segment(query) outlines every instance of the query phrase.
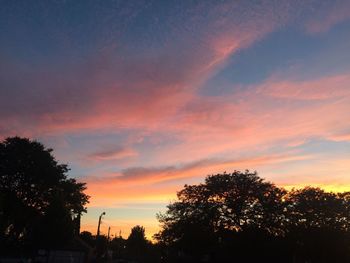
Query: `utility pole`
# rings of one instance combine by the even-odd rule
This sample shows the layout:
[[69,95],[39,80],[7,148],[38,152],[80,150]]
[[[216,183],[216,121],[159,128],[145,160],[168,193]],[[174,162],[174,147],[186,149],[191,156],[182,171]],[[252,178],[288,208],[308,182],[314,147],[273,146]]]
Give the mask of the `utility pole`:
[[100,233],[100,227],[102,216],[106,214],[104,211],[99,217],[98,225],[97,232],[97,237],[99,237]]

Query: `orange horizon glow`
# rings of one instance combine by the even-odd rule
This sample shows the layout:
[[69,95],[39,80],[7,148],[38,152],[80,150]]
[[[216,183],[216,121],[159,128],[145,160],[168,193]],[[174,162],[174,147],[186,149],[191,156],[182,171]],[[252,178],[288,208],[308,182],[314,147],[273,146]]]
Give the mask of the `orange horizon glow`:
[[[242,170],[257,171],[261,177],[287,189],[315,186],[330,191],[350,191],[350,4],[347,0],[297,1],[239,1],[184,1],[180,4],[162,1],[147,4],[128,0],[122,6],[117,2],[84,4],[71,2],[44,3],[40,5],[24,4],[19,8],[6,3],[0,11],[0,21],[4,28],[0,32],[0,138],[17,136],[33,138],[53,149],[58,162],[68,164],[71,169],[68,175],[88,184],[86,193],[91,196],[88,212],[82,218],[82,229],[95,233],[98,216],[105,210],[102,233],[111,225],[114,233],[122,232],[125,238],[133,225],[144,225],[149,239],[159,228],[155,214],[165,211],[166,205],[176,199],[176,194],[185,184],[200,184],[207,175]],[[73,14],[74,19],[67,19],[66,14]]]

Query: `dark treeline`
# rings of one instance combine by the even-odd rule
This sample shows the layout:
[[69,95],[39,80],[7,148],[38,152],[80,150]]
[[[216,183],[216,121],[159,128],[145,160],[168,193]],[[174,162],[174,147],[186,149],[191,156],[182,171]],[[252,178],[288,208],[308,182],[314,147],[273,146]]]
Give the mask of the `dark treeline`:
[[166,213],[158,215],[162,230],[155,236],[159,243],[166,247],[167,262],[199,262],[203,261],[212,262],[350,262],[350,193],[330,193],[318,188],[307,187],[303,189],[287,191],[259,177],[256,173],[235,171],[231,174],[227,173],[208,176],[203,184],[186,186],[177,194],[178,200],[168,205]]
[[158,215],[161,230],[154,237],[155,242],[148,241],[145,237],[145,229],[141,226],[135,226],[128,238],[114,237],[111,241],[102,235],[97,237],[88,232],[80,232],[80,216],[85,212],[89,197],[84,192],[86,185],[66,176],[69,170],[67,165],[59,164],[52,154],[52,150],[44,147],[41,143],[24,138],[14,137],[0,142],[0,256],[34,255],[38,249],[85,250],[86,259],[96,262],[151,262],[289,262],[350,262],[350,192],[330,193],[318,188],[309,187],[287,191],[259,177],[256,172],[240,171],[207,176],[203,184],[187,185],[177,194],[177,200],[169,204],[165,213]]

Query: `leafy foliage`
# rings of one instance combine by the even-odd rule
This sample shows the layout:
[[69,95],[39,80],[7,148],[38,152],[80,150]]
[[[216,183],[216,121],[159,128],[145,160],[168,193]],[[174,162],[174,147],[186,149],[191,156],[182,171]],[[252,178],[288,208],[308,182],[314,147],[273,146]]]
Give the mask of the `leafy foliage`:
[[[349,205],[349,193],[328,193],[318,188],[307,187],[303,189],[287,191],[259,177],[256,172],[246,172],[235,171],[231,174],[227,173],[208,176],[203,184],[195,185],[187,185],[177,194],[178,200],[168,205],[166,213],[157,215],[161,225],[161,231],[154,237],[161,243],[172,249],[200,260],[203,255],[214,257],[218,260],[226,260],[231,257],[240,258],[246,261],[258,259],[251,255],[248,250],[258,252],[259,258],[264,258],[266,251],[273,249],[275,253],[265,255],[270,261],[286,261],[286,258],[300,258],[314,262],[328,262],[323,260],[332,257],[334,262],[337,257],[350,258],[345,240],[349,241],[349,226],[350,222]],[[327,252],[321,258],[317,257],[320,249]],[[180,253],[174,253],[173,258]]]
[[0,235],[3,242],[16,244],[23,243],[43,245],[62,243],[72,237],[75,227],[73,219],[85,212],[89,197],[83,192],[86,188],[85,183],[79,183],[74,179],[67,178],[68,169],[67,165],[58,163],[52,154],[52,149],[45,148],[41,143],[24,138],[14,137],[6,139],[0,143],[0,212],[1,219],[0,228]]

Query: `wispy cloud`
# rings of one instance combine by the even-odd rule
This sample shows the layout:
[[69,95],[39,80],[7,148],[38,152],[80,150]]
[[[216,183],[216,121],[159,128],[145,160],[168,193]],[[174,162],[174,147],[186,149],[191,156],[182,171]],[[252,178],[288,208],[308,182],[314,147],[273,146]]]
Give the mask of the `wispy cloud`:
[[350,142],[350,133],[340,133],[336,134],[330,135],[327,137],[327,139],[332,140],[338,142]]
[[[172,117],[192,99],[198,87],[224,65],[233,54],[248,47],[287,21],[282,15],[278,15],[269,3],[263,3],[251,6],[242,1],[241,5],[216,3],[211,10],[206,6],[198,6],[192,9],[189,16],[182,22],[186,24],[186,28],[171,27],[169,34],[175,36],[173,42],[167,41],[160,43],[159,54],[134,56],[127,46],[122,46],[119,51],[114,48],[105,48],[86,57],[68,64],[38,65],[34,68],[29,65],[9,67],[9,61],[5,60],[0,62],[5,71],[0,75],[0,79],[6,91],[0,99],[3,109],[1,116],[6,122],[7,129],[0,127],[4,134],[8,130],[24,131],[34,134],[47,134],[67,132],[80,132],[86,130],[130,127],[152,129],[158,128]],[[281,4],[277,9],[284,14],[288,13],[287,5]],[[122,52],[128,53],[128,59],[121,59],[125,56]],[[204,16],[205,10],[210,10],[208,16]],[[113,45],[107,41],[107,45]]]
[[264,95],[268,95],[273,97],[278,98],[301,100],[318,100],[337,99],[350,96],[350,91],[349,87],[350,83],[350,78],[349,74],[343,74],[341,75],[329,76],[311,80],[296,81],[290,80],[285,80],[271,79],[267,81],[262,85],[258,89],[258,93]]
[[[184,179],[202,178],[209,174],[213,174],[236,169],[240,170],[249,168],[253,170],[266,166],[290,162],[294,162],[313,159],[312,155],[302,155],[294,153],[282,155],[273,155],[261,157],[253,157],[235,160],[225,159],[200,160],[198,161],[176,166],[158,167],[137,167],[129,168],[117,174],[109,174],[104,177],[94,177],[88,178],[89,192],[93,197],[92,204],[101,203],[105,205],[111,205],[111,202],[124,202],[128,200],[138,200],[141,195],[143,200],[167,201],[177,191],[176,187],[180,187],[179,183]],[[172,184],[163,184],[168,182]]]
[[271,155],[273,156],[258,157],[254,158],[254,157],[244,159],[232,160],[202,160],[179,166],[175,166],[155,168],[141,168],[143,167],[130,168],[123,171],[121,175],[115,178],[116,182],[121,181],[131,182],[135,183],[139,182],[144,183],[151,184],[164,181],[196,176],[203,176],[206,170],[208,174],[219,172],[226,169],[231,169],[235,167],[238,169],[253,167],[253,168],[274,163],[286,162],[309,159],[312,156],[290,155]]
[[[344,58],[342,69],[336,67],[336,60],[347,47],[345,42],[334,58],[333,48],[325,57],[321,47],[315,39],[335,42],[336,30],[332,31],[338,24],[346,23],[350,16],[348,1],[280,1],[186,1],[174,4],[167,1],[157,2],[106,2],[99,4],[92,2],[83,5],[79,3],[33,4],[23,3],[20,8],[13,4],[0,9],[0,22],[6,30],[0,31],[0,137],[17,135],[38,138],[53,147],[65,161],[69,159],[74,168],[74,173],[88,182],[88,193],[92,196],[91,207],[108,206],[131,202],[159,202],[173,198],[184,182],[198,182],[207,174],[246,168],[262,170],[269,176],[281,173],[288,167],[290,181],[279,181],[292,186],[296,179],[291,175],[299,172],[306,177],[313,173],[302,165],[312,166],[316,152],[295,151],[306,147],[315,139],[346,148],[349,140],[350,90],[349,66]],[[279,36],[292,32],[297,39],[290,39],[291,45],[298,44],[292,52],[285,46],[288,60],[279,64],[278,72],[261,63],[262,72],[270,72],[257,79],[250,71],[237,73],[236,69],[242,62],[248,68],[260,60],[259,45],[266,44],[266,62],[279,54],[273,49],[280,44]],[[288,66],[305,62],[300,60],[299,51],[310,43],[326,69],[329,57],[334,60],[332,70],[310,74],[307,68],[303,74],[291,74]],[[348,166],[336,162],[326,165],[320,161],[318,170],[312,167],[320,175],[319,184],[327,175],[321,171],[330,171],[334,166],[343,167],[336,171],[343,176]],[[221,88],[220,78],[225,78],[225,93],[207,94],[203,87],[209,84]],[[323,183],[335,185],[336,178]],[[106,140],[94,140],[103,136]],[[249,59],[243,60],[249,52]],[[340,181],[345,185],[347,180]]]
[[328,31],[332,27],[340,23],[350,19],[350,5],[349,1],[345,0],[338,0],[334,1],[325,2],[327,1],[321,1],[319,6],[314,13],[312,18],[305,25],[307,32],[314,34],[318,33],[322,33]]
[[117,160],[137,156],[138,154],[135,150],[121,146],[117,146],[115,147],[107,147],[107,149],[102,150],[89,155],[88,159],[99,161],[108,160]]

